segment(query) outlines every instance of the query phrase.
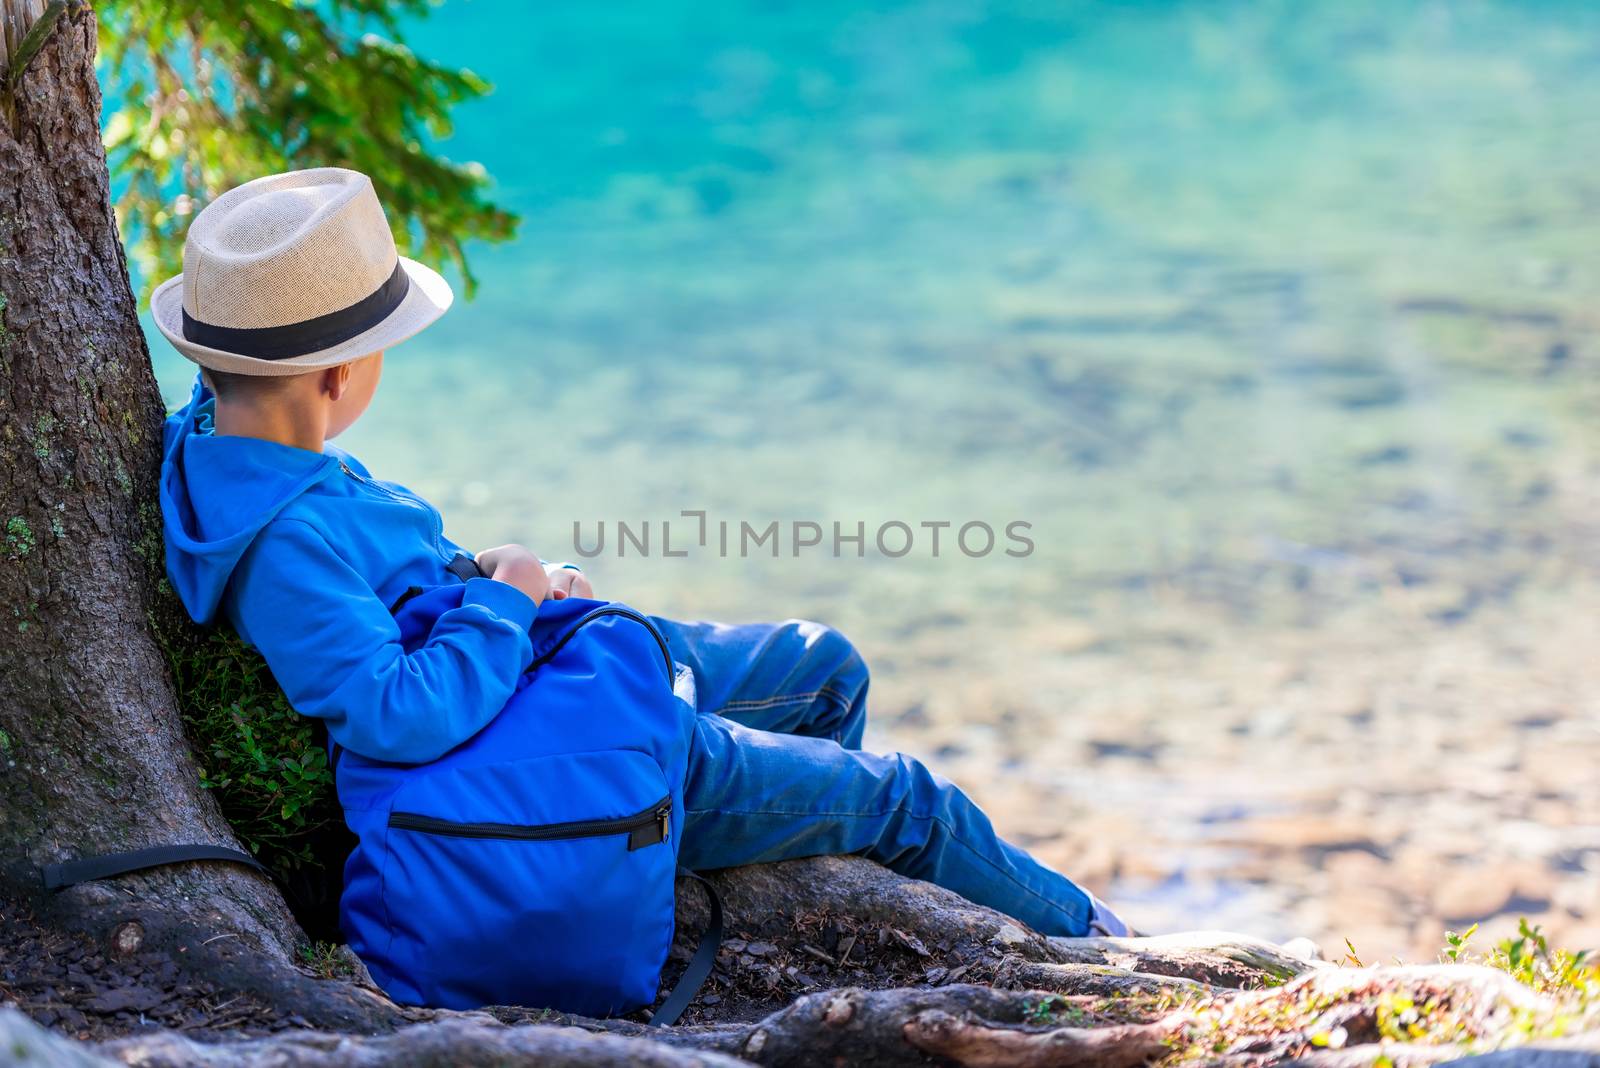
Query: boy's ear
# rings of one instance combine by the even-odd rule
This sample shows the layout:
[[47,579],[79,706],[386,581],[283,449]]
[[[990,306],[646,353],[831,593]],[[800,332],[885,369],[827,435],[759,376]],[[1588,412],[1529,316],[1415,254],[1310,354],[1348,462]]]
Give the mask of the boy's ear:
[[337,401],[342,396],[346,389],[351,375],[351,366],[347,363],[328,368],[324,373],[323,380],[323,389],[331,399]]

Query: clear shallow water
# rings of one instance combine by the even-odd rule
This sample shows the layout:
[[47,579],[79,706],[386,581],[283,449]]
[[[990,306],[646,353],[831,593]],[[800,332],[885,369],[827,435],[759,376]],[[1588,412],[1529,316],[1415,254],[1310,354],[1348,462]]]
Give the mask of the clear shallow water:
[[[1054,746],[1088,728],[1058,715],[1070,657],[1086,649],[1116,655],[1178,614],[1213,638],[1318,628],[1405,589],[1432,598],[1422,625],[1448,628],[1487,604],[1593,577],[1600,247],[1600,9],[1580,2],[1125,2],[731,3],[543,4],[450,0],[413,34],[419,52],[471,66],[498,86],[491,99],[461,110],[447,154],[483,162],[524,222],[517,242],[471,253],[482,292],[390,356],[377,407],[344,443],[376,470],[431,495],[465,544],[523,540],[547,556],[572,556],[574,520],[590,542],[597,523],[653,523],[652,556],[590,561],[598,591],[665,614],[821,618],[843,625],[879,668],[881,740],[925,749],[928,723],[960,725],[943,756],[983,792],[1023,768],[1058,805],[1095,808]],[[687,558],[662,558],[659,523],[704,508],[714,522],[907,523],[920,538],[904,558],[804,553],[729,559],[695,545]],[[930,555],[922,522],[1029,522],[1030,557]],[[169,400],[184,395],[192,370],[150,330],[159,376]]]

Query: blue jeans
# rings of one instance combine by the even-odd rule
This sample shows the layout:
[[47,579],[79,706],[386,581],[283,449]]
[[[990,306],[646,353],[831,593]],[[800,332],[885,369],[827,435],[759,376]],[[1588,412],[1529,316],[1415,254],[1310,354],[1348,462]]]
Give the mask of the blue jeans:
[[998,837],[986,815],[954,785],[909,756],[861,752],[868,670],[852,644],[832,628],[804,621],[746,625],[679,622],[656,618],[676,661],[694,672],[698,713],[685,790],[686,817],[680,863],[691,869],[711,869],[816,855],[859,854],[904,875],[932,882],[1020,920],[1044,934],[1080,936],[1088,932],[1093,898],[1075,884]]

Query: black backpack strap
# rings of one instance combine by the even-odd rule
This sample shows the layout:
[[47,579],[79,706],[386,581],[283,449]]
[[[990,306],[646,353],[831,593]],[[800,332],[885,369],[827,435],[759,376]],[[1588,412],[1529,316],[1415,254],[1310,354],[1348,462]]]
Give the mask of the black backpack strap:
[[680,868],[678,874],[700,883],[707,895],[710,909],[709,921],[696,950],[683,974],[660,1007],[653,1014],[649,1023],[653,1026],[671,1026],[678,1020],[698,993],[711,972],[723,939],[723,912],[720,898],[711,883],[696,873]]
[[242,863],[267,874],[265,867],[254,857],[239,850],[219,845],[190,844],[152,847],[129,852],[105,855],[46,865],[42,871],[45,890],[55,891],[81,883],[175,863],[202,860],[216,860]]
[[[463,583],[473,578],[484,577],[484,573],[473,557],[459,552],[445,567],[447,572]],[[404,590],[389,608],[391,615],[396,614],[413,599],[425,592],[426,587],[414,585]]]

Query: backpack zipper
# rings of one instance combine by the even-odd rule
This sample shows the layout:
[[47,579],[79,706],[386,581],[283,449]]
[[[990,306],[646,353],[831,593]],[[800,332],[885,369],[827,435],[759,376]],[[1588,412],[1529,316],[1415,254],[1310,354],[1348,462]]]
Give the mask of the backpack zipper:
[[614,615],[630,619],[645,627],[654,639],[664,658],[669,683],[674,679],[675,671],[667,641],[654,624],[644,615],[626,607],[613,604],[596,609],[581,618],[546,651],[528,664],[524,671],[532,671],[552,659],[577,633],[582,627],[599,618]]
[[[531,662],[523,669],[523,673],[531,672],[551,659],[569,642],[584,625],[603,616],[615,615],[630,619],[641,624],[651,635],[663,655],[669,682],[674,679],[675,669],[666,639],[648,618],[637,612],[622,606],[608,605],[581,617],[578,622],[562,635],[551,648]],[[409,586],[389,608],[391,615],[397,613],[411,600],[424,592],[424,586]]]
[[443,836],[476,839],[546,841],[601,837],[628,833],[628,851],[667,841],[670,829],[671,798],[669,794],[651,807],[633,815],[606,819],[574,821],[536,825],[485,822],[460,822],[401,811],[390,812],[387,823],[390,828]]

